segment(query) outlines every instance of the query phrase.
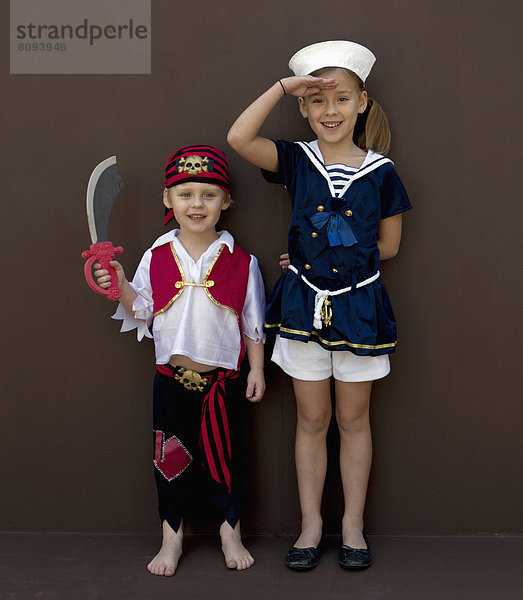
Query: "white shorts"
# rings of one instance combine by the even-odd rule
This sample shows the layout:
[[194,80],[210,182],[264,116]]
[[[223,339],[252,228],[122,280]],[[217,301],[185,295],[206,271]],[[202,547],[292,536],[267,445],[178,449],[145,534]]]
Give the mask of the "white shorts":
[[313,341],[308,343],[282,338],[277,334],[272,357],[272,361],[279,365],[285,373],[296,379],[307,381],[320,381],[334,376],[336,380],[344,382],[359,382],[376,380],[385,377],[390,371],[389,355],[373,356],[358,356],[349,351],[328,351]]

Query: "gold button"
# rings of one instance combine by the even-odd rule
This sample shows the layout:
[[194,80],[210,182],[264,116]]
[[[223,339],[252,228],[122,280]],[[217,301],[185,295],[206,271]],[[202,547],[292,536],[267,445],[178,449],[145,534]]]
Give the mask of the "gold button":
[[323,212],[324,211],[324,207],[323,205],[319,205],[316,210],[319,212]]
[[336,268],[332,268],[333,273],[338,274],[339,272]]
[[316,232],[312,232],[311,235],[311,237],[316,238],[318,237],[318,234]]
[[307,264],[305,264],[304,267],[305,269],[309,270],[311,269],[311,265]]
[[352,212],[351,210],[347,210],[346,212],[345,210],[345,215],[349,217],[351,217],[353,213]]

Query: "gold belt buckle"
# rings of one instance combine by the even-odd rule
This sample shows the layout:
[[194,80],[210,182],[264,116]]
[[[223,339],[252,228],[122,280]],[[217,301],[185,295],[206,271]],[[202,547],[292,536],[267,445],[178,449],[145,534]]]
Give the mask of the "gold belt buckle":
[[175,379],[179,381],[185,388],[191,391],[203,391],[204,387],[208,384],[207,380],[201,377],[200,373],[196,371],[188,369],[181,367],[177,367],[179,373],[175,375]]

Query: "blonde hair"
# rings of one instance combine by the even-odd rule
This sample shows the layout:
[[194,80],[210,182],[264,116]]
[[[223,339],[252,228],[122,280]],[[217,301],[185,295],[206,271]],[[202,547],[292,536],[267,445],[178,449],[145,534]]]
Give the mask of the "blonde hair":
[[[388,120],[385,113],[379,104],[373,99],[368,96],[367,107],[364,113],[359,114],[354,128],[353,139],[354,143],[360,148],[364,150],[370,150],[385,155],[389,152],[391,141],[391,134]],[[354,80],[360,92],[366,91],[364,82],[354,72],[342,67],[324,67],[311,73],[312,76],[321,77],[332,70],[339,69]]]

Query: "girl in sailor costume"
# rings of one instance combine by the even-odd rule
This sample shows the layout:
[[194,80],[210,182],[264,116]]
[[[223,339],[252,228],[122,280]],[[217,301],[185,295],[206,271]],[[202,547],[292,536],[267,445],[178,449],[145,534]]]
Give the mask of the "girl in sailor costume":
[[[345,503],[339,565],[350,570],[368,567],[373,559],[363,528],[363,515],[372,453],[369,410],[372,381],[386,376],[390,370],[388,354],[396,349],[396,322],[379,270],[380,261],[395,256],[400,245],[402,213],[412,207],[391,160],[385,156],[391,143],[387,119],[378,104],[367,96],[364,83],[376,58],[367,48],[349,41],[332,41],[310,45],[296,53],[288,63],[295,76],[279,80],[241,114],[229,132],[228,142],[240,155],[261,168],[265,179],[286,186],[292,202],[292,215],[288,239],[288,265],[272,291],[265,319],[265,332],[277,334],[272,360],[292,377],[297,404],[296,462],[302,518],[302,532],[285,557],[288,567],[305,571],[318,565],[317,549],[322,533],[321,502],[327,462],[326,435],[331,416],[330,379],[335,378],[336,416],[340,432],[340,464]],[[257,134],[276,103],[286,94],[298,96],[300,113],[306,118],[318,139],[312,142],[271,141]]]
[[[265,309],[264,288],[256,258],[238,246],[227,231],[217,232],[215,228],[221,212],[230,205],[230,183],[226,156],[213,146],[187,146],[174,153],[167,162],[164,200],[167,224],[174,216],[180,227],[160,237],[144,255],[131,284],[126,280],[122,266],[116,261],[110,262],[116,271],[121,292],[120,304],[113,318],[123,320],[121,331],[136,329],[139,341],[145,336],[154,338],[157,368],[153,394],[154,464],[163,534],[162,547],[147,567],[155,575],[173,576],[182,552],[183,522],[193,505],[209,501],[217,517],[225,560],[230,569],[245,570],[255,562],[240,540],[240,511],[242,438],[245,397],[253,403],[261,400],[265,387],[263,371],[263,320]],[[97,264],[94,274],[102,288],[110,286],[110,275]],[[239,369],[246,352],[250,367],[246,382]]]

